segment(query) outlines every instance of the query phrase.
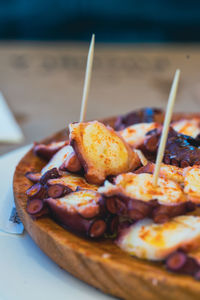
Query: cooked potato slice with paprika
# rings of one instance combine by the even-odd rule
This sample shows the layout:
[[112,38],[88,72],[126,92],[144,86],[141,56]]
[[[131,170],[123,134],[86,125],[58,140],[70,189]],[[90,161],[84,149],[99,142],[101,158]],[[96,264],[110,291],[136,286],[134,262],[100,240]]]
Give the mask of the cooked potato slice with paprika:
[[85,123],[78,123],[70,124],[69,128],[70,130],[70,142],[75,151],[85,171],[85,176],[87,180],[91,183],[99,184],[103,183],[106,177],[110,175],[117,175],[121,173],[126,172],[133,170],[141,164],[137,153],[133,152],[129,146],[112,128],[108,127],[101,123],[96,121]]

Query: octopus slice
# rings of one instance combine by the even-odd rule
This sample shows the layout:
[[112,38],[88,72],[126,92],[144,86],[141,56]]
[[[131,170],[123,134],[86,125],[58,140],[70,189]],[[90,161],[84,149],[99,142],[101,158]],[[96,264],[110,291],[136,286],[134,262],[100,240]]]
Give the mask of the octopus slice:
[[172,253],[180,248],[186,251],[196,250],[199,246],[200,238],[200,217],[192,216],[179,216],[162,225],[156,224],[150,219],[145,219],[136,223],[132,225],[128,228],[121,231],[117,240],[117,245],[125,251],[134,256],[144,259],[157,261],[164,260]]
[[70,142],[83,167],[85,172],[85,176],[89,183],[99,184],[103,183],[106,177],[112,175],[117,175],[124,172],[127,172],[136,168],[141,164],[139,157],[120,136],[116,134],[114,130],[97,121],[85,123],[78,123],[70,124]]
[[191,252],[188,253],[180,249],[177,250],[170,254],[167,258],[165,262],[165,265],[168,270],[175,273],[184,274],[193,276],[196,280],[200,281],[200,263],[199,259],[200,255],[200,250],[199,247],[196,251],[196,249]]
[[158,181],[158,185],[156,186],[153,185],[153,175],[145,173],[141,174],[126,173],[117,176],[114,180],[114,185],[106,181],[103,187],[99,187],[99,192],[103,193],[104,195],[111,196],[120,194],[131,198],[141,200],[145,202],[149,202],[153,199],[157,199],[158,203],[162,205],[172,205],[187,201],[186,198],[180,185],[174,181],[164,178],[159,177]]
[[[164,163],[174,165],[183,168],[190,166],[197,165],[195,164],[200,164],[200,140],[181,134],[177,133],[173,128],[170,128],[167,141],[164,156],[164,160],[163,158]],[[161,134],[161,131],[156,130],[148,134],[144,143],[144,148],[143,150],[148,159],[148,155],[155,160]]]
[[55,168],[59,169],[63,171],[71,171],[66,167],[65,166],[69,162],[72,155],[75,155],[76,159],[78,162],[76,165],[78,164],[79,166],[76,171],[80,171],[81,167],[77,157],[74,152],[73,148],[69,145],[67,145],[58,151],[51,159],[48,163],[41,171],[41,173],[42,175],[53,168]]
[[189,167],[185,169],[184,170],[184,191],[188,196],[188,197],[191,201],[197,203],[195,204],[200,204],[200,166],[192,166],[194,167]]
[[[160,169],[159,176],[172,180],[179,183],[184,183],[184,169],[182,168],[176,167],[178,166],[169,165],[162,163]],[[145,165],[134,172],[134,173],[138,174],[145,173],[153,174],[155,169],[155,164],[151,162],[147,162],[149,163]]]
[[41,185],[45,186],[50,179],[52,179],[59,178],[61,175],[57,168],[55,167],[53,168],[48,170],[43,174],[42,175],[39,182]]
[[46,190],[44,186],[40,183],[39,182],[33,185],[26,191],[26,195],[27,195],[29,199],[44,199],[46,195]]
[[36,199],[29,201],[29,202],[27,206],[27,212],[31,215],[35,215],[41,212],[44,206],[44,202],[40,199]]
[[48,186],[51,186],[56,184],[60,184],[64,186],[67,186],[72,191],[76,191],[77,189],[78,188],[92,190],[97,191],[99,187],[98,185],[90,184],[85,180],[85,178],[74,174],[66,173],[67,174],[63,174],[60,178],[52,179],[51,178],[48,182]]
[[30,172],[32,171],[28,172],[25,174],[26,178],[30,180],[31,182],[35,183],[39,182],[41,177],[41,173],[39,172]]
[[178,121],[172,123],[171,125],[174,130],[184,135],[190,136],[194,138],[196,138],[200,133],[200,118],[194,118],[190,119],[182,119]]
[[156,129],[160,129],[163,127],[158,123],[152,122],[154,123],[141,123],[130,126],[120,131],[119,132],[119,133],[129,145],[133,148],[137,148],[141,146],[144,142],[146,138],[146,134],[151,131]]
[[107,181],[105,181],[104,186],[99,188],[98,191],[104,196],[107,209],[110,213],[125,217],[131,219],[133,222],[147,217],[152,218],[157,223],[164,223],[171,218],[179,215],[183,215],[187,212],[195,210],[195,204],[191,203],[183,192],[182,188],[178,183],[168,179],[160,177],[158,180],[158,184],[155,188],[153,184],[153,175],[145,173],[138,174],[126,173],[117,176],[114,180],[114,185]]
[[46,144],[37,144],[36,142],[33,148],[33,152],[36,153],[34,154],[46,160],[50,160],[55,154],[57,152],[61,149],[68,144],[68,141],[63,141],[59,142],[53,142],[49,144],[45,145]]
[[43,200],[39,199],[31,199],[33,200],[29,200],[27,204],[26,210],[33,219],[37,219],[49,215],[49,209],[46,204],[45,204]]
[[125,115],[121,116],[118,117],[115,124],[115,130],[122,130],[128,126],[140,123],[148,123],[155,122],[162,123],[164,118],[164,114],[163,113],[160,109],[152,108],[145,108],[140,110],[131,112]]
[[81,191],[74,192],[57,199],[49,198],[45,200],[51,211],[52,215],[57,222],[76,232],[77,233],[82,234],[91,238],[97,238],[101,236],[105,233],[106,229],[106,223],[101,213],[101,207],[100,203],[101,199],[101,195],[94,191],[84,190],[79,190]]
[[[196,248],[197,247],[190,249],[190,247],[187,249],[180,249],[176,250],[172,253],[166,258],[165,265],[168,270],[172,272],[183,274],[192,275],[196,280],[200,280],[200,248],[199,246]],[[197,209],[191,214],[194,216],[200,217],[200,209],[198,206]]]

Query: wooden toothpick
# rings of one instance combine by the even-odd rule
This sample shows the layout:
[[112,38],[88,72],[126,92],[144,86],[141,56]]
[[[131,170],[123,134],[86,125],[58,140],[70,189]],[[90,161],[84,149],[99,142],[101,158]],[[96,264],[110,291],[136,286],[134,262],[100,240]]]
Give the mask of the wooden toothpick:
[[95,37],[94,33],[92,36],[90,45],[88,55],[86,68],[84,85],[83,92],[81,108],[80,117],[80,122],[84,122],[86,113],[87,105],[88,98],[90,85],[91,79],[92,70],[94,51]]
[[177,69],[174,77],[169,96],[168,101],[166,113],[163,128],[161,138],[159,146],[157,155],[155,168],[153,176],[153,185],[156,186],[158,180],[161,163],[162,162],[165,148],[168,135],[169,127],[173,111],[173,109],[176,97],[178,86],[180,75],[180,70]]

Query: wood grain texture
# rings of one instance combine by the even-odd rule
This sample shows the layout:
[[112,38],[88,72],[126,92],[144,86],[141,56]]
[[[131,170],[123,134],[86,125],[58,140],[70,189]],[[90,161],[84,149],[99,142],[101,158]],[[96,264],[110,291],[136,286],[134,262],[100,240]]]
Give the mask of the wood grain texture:
[[[76,277],[97,288],[108,294],[124,299],[145,300],[170,300],[179,299],[183,300],[194,299],[199,299],[200,291],[200,283],[189,276],[172,274],[166,271],[160,263],[152,263],[134,258],[130,256],[117,247],[113,242],[109,240],[93,241],[82,238],[64,229],[48,217],[38,220],[34,220],[27,214],[26,209],[27,198],[25,192],[31,184],[27,178],[23,175],[28,171],[40,171],[42,167],[45,163],[33,154],[31,149],[19,163],[14,174],[14,193],[17,210],[26,230],[38,246],[54,261],[61,267]],[[64,130],[43,141],[47,143],[54,140],[61,140],[67,137],[67,132]],[[113,125],[114,117],[103,121],[107,124]],[[181,118],[183,114],[176,114],[175,119]],[[193,114],[186,117],[198,116]]]

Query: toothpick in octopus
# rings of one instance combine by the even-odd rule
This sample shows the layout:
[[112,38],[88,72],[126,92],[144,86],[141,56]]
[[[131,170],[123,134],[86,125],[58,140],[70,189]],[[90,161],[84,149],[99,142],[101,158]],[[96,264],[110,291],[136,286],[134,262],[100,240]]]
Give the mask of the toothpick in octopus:
[[172,116],[173,110],[174,105],[176,97],[178,86],[180,75],[180,71],[181,70],[177,69],[174,77],[169,96],[168,101],[166,113],[164,123],[161,137],[157,155],[155,168],[153,176],[153,185],[156,186],[158,181],[159,173],[165,149],[167,139],[168,135],[169,128]]
[[88,54],[86,70],[85,74],[85,78],[83,92],[81,108],[80,117],[80,122],[84,122],[86,113],[88,99],[90,86],[92,70],[94,53],[95,35],[93,34],[92,36],[90,45]]

